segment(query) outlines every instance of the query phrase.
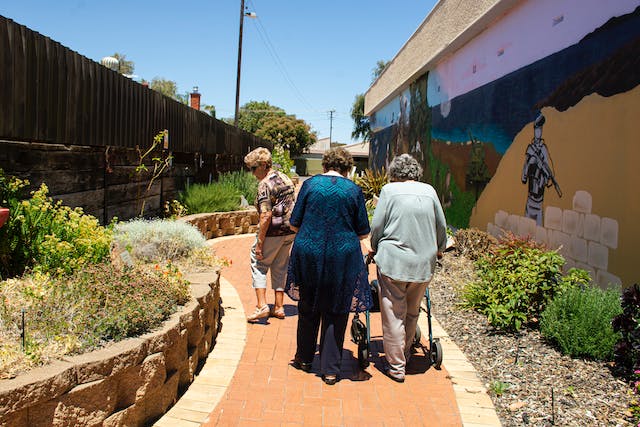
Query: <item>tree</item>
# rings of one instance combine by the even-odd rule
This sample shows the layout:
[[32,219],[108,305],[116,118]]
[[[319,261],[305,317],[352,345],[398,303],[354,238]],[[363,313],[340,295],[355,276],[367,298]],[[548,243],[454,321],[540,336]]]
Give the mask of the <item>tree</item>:
[[[272,142],[277,146],[289,151],[292,156],[298,155],[302,153],[311,145],[316,142],[317,138],[316,133],[312,131],[310,126],[304,120],[298,119],[293,115],[288,115],[282,108],[272,105],[267,101],[250,101],[240,108],[237,127],[264,139]],[[229,124],[233,124],[233,118],[222,120]]]
[[126,55],[115,52],[112,56],[119,61],[118,70],[119,73],[125,75],[133,75],[135,65],[133,61],[126,60]]
[[255,101],[250,101],[242,106],[239,112],[238,125],[239,128],[254,134],[259,130],[262,125],[261,122],[266,118],[270,116],[285,116],[286,114],[284,110],[276,106],[271,105],[268,101],[263,101],[259,102]]
[[216,109],[214,105],[212,105],[204,104],[202,108],[205,111],[211,116],[214,118],[216,117]]
[[186,91],[182,94],[175,94],[177,95],[173,98],[175,99],[179,102],[186,105],[190,105],[191,92]]
[[175,81],[169,80],[159,77],[154,77],[149,86],[152,89],[176,100],[179,100],[177,90],[177,85]]
[[364,115],[364,94],[358,94],[355,98],[353,106],[351,110],[351,116],[354,122],[354,127],[350,137],[355,140],[361,137],[363,141],[370,141],[372,135],[371,134],[369,117]]
[[[351,136],[353,140],[360,138],[364,141],[370,141],[372,136],[370,125],[369,117],[364,115],[364,94],[358,94],[355,98],[351,111],[351,116],[354,122],[354,127]],[[378,60],[375,66],[372,70],[372,85],[376,80],[383,72],[390,63],[390,61]]]
[[391,61],[378,60],[375,67],[372,70],[372,84],[379,77],[390,63]]
[[311,131],[310,127],[304,120],[298,119],[293,115],[269,115],[261,121],[261,127],[256,131],[255,135],[269,141],[272,141],[275,145],[289,150],[292,157],[301,154],[311,145],[317,141],[316,133]]

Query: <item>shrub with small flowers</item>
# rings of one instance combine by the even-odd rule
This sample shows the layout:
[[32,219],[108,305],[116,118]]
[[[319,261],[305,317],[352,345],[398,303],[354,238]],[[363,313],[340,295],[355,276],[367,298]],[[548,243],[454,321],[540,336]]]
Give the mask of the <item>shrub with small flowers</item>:
[[188,209],[177,200],[176,199],[170,201],[166,201],[164,207],[164,213],[166,218],[175,219],[184,216],[188,215]]
[[190,299],[190,286],[181,272],[196,267],[215,268],[230,264],[229,260],[217,258],[198,230],[186,222],[163,220],[150,221],[139,220],[102,227],[94,217],[84,214],[80,208],[72,209],[52,200],[45,185],[27,195],[28,182],[5,176],[0,168],[0,204],[11,209],[11,218],[0,230],[0,379],[13,377],[18,373],[65,355],[89,351],[106,343],[141,334],[153,329]]
[[[180,306],[190,299],[189,283],[182,277],[182,273],[171,263],[159,264],[153,268],[143,266],[121,269],[109,263],[101,263],[87,266],[69,276],[59,276],[38,272],[32,273],[20,279],[10,279],[0,283],[0,378],[10,378],[20,371],[47,363],[52,359],[93,349],[109,341],[114,341],[144,333],[156,327]],[[21,318],[23,310],[25,314],[25,348],[21,349]]]
[[54,202],[48,195],[48,187],[43,183],[39,189],[31,192],[30,197],[25,195],[28,182],[12,177],[7,177],[0,169],[0,205],[8,206],[12,212],[8,221],[0,230],[0,277],[12,277],[20,275],[27,269],[58,274],[68,274],[88,264],[99,262],[109,256],[111,241],[111,228],[101,227],[97,219],[90,215],[84,214],[81,208],[72,209],[63,205],[61,201]]

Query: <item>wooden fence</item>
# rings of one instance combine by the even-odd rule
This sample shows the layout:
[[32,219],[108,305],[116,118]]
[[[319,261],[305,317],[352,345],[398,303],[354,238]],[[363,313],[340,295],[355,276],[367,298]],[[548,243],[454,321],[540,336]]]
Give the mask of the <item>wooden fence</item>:
[[[119,152],[125,161],[121,166],[128,170],[136,165],[136,147],[149,148],[155,135],[164,130],[168,130],[168,145],[164,149],[172,153],[176,161],[164,178],[173,193],[154,195],[158,202],[151,205],[156,207],[183,188],[184,183],[209,181],[220,172],[241,169],[243,155],[258,146],[272,147],[270,143],[152,90],[65,47],[58,43],[7,18],[0,16],[0,167],[8,173],[30,179],[34,188],[52,177],[51,194],[85,207],[105,221],[114,216],[107,212],[109,206],[130,202],[131,192],[126,190],[115,192],[109,190],[111,167],[109,153]],[[81,204],[85,192],[102,191],[100,208],[97,202]],[[133,210],[118,208],[119,217],[125,218],[133,214]],[[123,179],[117,179],[118,185],[126,185]],[[124,199],[117,194],[127,195]]]

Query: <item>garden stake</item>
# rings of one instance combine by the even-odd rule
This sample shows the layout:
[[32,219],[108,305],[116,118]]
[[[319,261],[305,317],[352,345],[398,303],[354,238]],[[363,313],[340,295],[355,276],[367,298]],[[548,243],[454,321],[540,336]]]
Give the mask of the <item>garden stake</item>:
[[551,424],[554,425],[555,425],[555,405],[554,390],[552,386],[551,388],[551,395],[552,403],[551,401],[552,407],[552,417]]
[[23,307],[21,310],[21,320],[22,326],[21,330],[22,348],[23,353],[25,350],[25,339],[26,335],[25,326],[25,311],[26,311]]

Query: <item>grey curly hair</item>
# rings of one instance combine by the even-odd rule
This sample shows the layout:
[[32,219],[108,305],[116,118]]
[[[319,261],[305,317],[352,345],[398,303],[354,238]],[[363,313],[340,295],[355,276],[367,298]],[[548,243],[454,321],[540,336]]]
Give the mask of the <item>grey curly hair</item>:
[[393,158],[389,166],[388,172],[391,180],[395,181],[418,180],[422,177],[423,169],[415,158],[408,154],[402,154]]

